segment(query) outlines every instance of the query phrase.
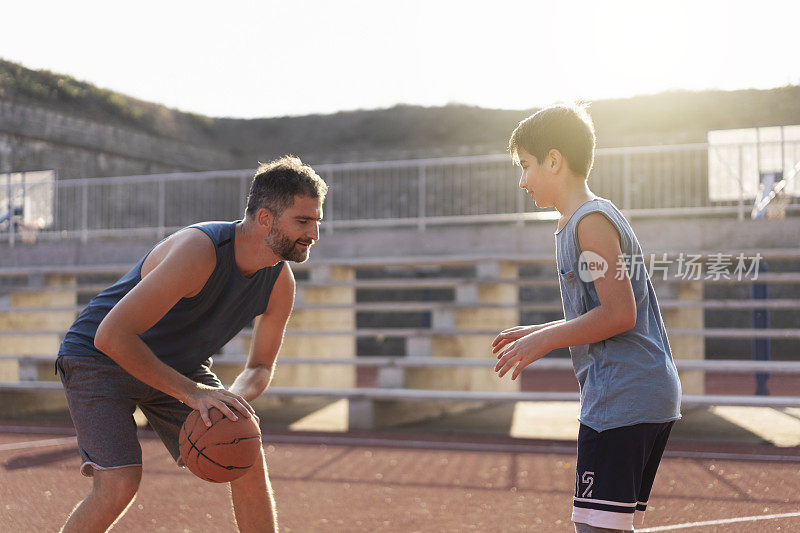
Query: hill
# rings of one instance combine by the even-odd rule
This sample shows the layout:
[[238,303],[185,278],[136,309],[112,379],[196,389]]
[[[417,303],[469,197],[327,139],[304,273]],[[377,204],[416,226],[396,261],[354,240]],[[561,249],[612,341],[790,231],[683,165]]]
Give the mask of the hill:
[[[295,153],[314,163],[447,156],[451,155],[497,153],[505,150],[508,135],[518,121],[536,109],[498,110],[456,104],[440,107],[400,105],[387,109],[347,111],[333,114],[254,119],[215,118],[169,109],[164,106],[139,100],[46,70],[30,70],[21,65],[0,59],[0,99],[43,107],[74,116],[200,146],[211,146],[231,154],[232,160],[244,168],[252,167],[255,160],[264,160],[288,152]],[[800,123],[800,85],[766,90],[712,91],[693,92],[681,91],[594,102],[591,109],[598,135],[598,142],[601,147],[704,142],[707,130]]]

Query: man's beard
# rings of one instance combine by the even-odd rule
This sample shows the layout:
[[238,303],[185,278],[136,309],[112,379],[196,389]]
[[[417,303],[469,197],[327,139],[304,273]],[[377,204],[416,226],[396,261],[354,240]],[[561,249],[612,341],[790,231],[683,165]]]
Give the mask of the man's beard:
[[311,246],[303,247],[297,244],[297,241],[293,241],[273,225],[268,234],[266,241],[267,244],[276,255],[285,260],[301,263],[308,259]]

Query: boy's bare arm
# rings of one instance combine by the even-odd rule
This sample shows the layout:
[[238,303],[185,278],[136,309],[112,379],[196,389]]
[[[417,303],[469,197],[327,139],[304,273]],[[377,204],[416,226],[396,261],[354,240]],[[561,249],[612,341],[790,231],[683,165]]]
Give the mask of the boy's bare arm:
[[539,359],[554,349],[599,342],[632,329],[636,322],[636,303],[627,271],[623,270],[623,276],[617,276],[613,268],[621,254],[619,236],[613,225],[601,213],[590,213],[579,222],[577,231],[580,249],[584,252],[590,251],[601,256],[609,267],[604,274],[596,277],[594,283],[599,302],[598,306],[573,320],[556,323],[526,335],[509,344],[508,348],[497,356],[499,360],[495,368],[501,378],[516,364],[512,379],[516,378],[525,366]]
[[565,322],[565,318],[559,320],[546,323],[523,326],[517,326],[501,331],[492,342],[492,353],[495,354],[508,344],[524,336],[544,328]]

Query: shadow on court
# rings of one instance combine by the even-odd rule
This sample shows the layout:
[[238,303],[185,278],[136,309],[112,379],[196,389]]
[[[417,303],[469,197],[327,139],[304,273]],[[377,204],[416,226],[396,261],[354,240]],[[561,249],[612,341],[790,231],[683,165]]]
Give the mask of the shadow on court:
[[[374,433],[370,436],[390,441],[384,445],[341,445],[329,434],[329,444],[271,443],[267,432],[264,445],[278,505],[282,531],[292,532],[363,531],[423,532],[498,531],[568,532],[575,467],[573,453],[541,453],[542,442],[510,439],[516,451],[492,451],[490,445],[500,443],[487,438],[471,442],[479,446],[471,451],[445,448],[464,444],[469,435],[413,433],[413,440],[402,432],[391,435]],[[646,525],[650,526],[798,512],[797,496],[800,492],[800,462],[701,458],[666,457],[656,481]],[[0,525],[1,531],[33,531],[56,530],[74,506],[89,491],[92,481],[77,474],[80,462],[75,444],[62,444],[32,452],[29,443],[53,436],[17,434],[0,436],[4,447],[0,453]],[[138,497],[114,530],[126,532],[155,531],[235,531],[226,485],[203,482],[175,465],[159,441],[145,432],[142,439],[145,469]],[[800,519],[793,517],[691,528],[687,531],[700,532],[790,531],[800,525]],[[426,440],[437,449],[403,447],[403,438],[416,445]],[[339,434],[341,439],[368,434]]]
[[18,456],[3,462],[3,469],[10,471],[22,469],[46,467],[61,462],[66,459],[72,457],[77,451],[73,448],[44,451]]

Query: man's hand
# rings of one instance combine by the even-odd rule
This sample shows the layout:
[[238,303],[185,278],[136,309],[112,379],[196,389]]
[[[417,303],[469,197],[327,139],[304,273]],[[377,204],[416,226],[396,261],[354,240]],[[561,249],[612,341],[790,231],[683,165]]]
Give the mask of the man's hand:
[[515,340],[510,342],[508,348],[497,356],[499,360],[494,369],[498,374],[499,377],[503,377],[515,364],[516,367],[512,375],[512,380],[515,380],[524,368],[528,365],[543,357],[552,350],[547,340],[545,331],[540,330],[544,328],[539,327],[538,330],[519,337]]
[[212,407],[216,407],[229,419],[236,421],[238,417],[231,408],[235,409],[248,418],[254,415],[255,411],[243,397],[228,391],[223,388],[214,388],[197,382],[195,389],[189,393],[184,401],[185,404],[199,412],[206,425],[210,427],[212,424],[209,415],[209,411]]

